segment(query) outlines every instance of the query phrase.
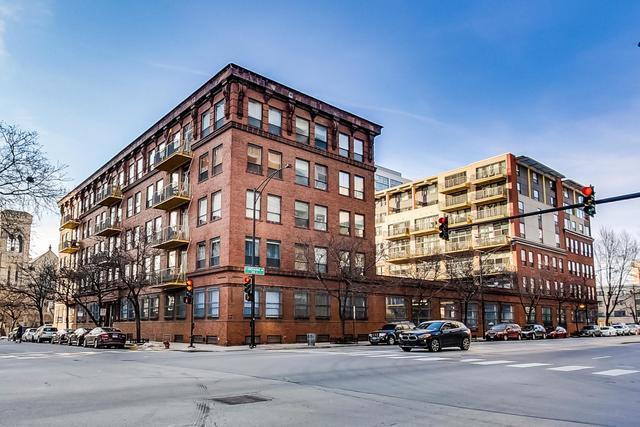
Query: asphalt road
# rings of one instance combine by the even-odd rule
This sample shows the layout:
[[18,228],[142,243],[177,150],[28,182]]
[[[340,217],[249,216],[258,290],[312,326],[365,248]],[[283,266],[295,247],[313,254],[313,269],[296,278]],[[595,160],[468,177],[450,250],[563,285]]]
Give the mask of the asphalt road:
[[[0,342],[0,426],[303,426],[512,425],[516,426],[577,425],[640,426],[640,336],[517,342],[474,343],[469,351],[452,350],[435,353],[416,351],[405,353],[396,347],[378,346],[187,353],[171,351],[94,350],[56,345]],[[214,399],[247,396],[260,402],[229,404]]]

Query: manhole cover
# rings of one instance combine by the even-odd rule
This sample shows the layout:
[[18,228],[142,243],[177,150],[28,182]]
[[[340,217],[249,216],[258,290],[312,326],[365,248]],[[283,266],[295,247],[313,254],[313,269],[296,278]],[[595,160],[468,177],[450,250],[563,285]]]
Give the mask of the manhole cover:
[[229,405],[235,405],[251,403],[262,402],[271,400],[271,399],[253,395],[241,395],[237,396],[233,396],[216,398],[212,398],[211,400]]

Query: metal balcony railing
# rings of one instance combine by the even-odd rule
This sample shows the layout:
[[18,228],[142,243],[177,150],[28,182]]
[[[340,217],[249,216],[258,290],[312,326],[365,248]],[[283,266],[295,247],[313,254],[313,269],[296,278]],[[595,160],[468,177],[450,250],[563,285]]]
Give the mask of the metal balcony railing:
[[433,230],[438,228],[438,224],[436,219],[429,219],[424,218],[420,219],[416,219],[414,222],[414,226],[413,230],[414,232],[427,231]]
[[156,153],[153,160],[153,167],[161,170],[170,171],[175,169],[191,161],[192,155],[190,141],[181,140],[169,143],[163,150]]
[[447,242],[446,246],[446,250],[447,252],[469,250],[471,247],[471,240],[463,240],[459,241]]
[[121,232],[121,222],[119,218],[110,218],[110,217],[99,223],[95,224],[94,229],[94,234],[99,235],[103,234],[108,231]]
[[448,207],[456,205],[465,204],[468,202],[468,198],[467,194],[459,194],[461,195],[453,196],[447,196],[445,200],[445,206]]
[[104,187],[101,191],[97,193],[96,198],[96,203],[105,206],[110,206],[116,202],[122,200],[123,197],[121,189],[119,185],[109,185]]
[[492,165],[477,169],[475,177],[475,180],[481,180],[493,177],[502,176],[506,175],[506,166],[502,165]]
[[152,280],[158,285],[186,286],[186,274],[184,270],[180,267],[173,267],[154,271]]
[[461,175],[453,177],[449,177],[445,178],[445,188],[455,187],[456,186],[464,184],[467,182],[467,178],[466,173],[465,175]]
[[507,210],[506,206],[502,206],[498,207],[494,207],[485,209],[479,209],[477,212],[477,219],[480,220],[488,218],[498,217],[507,215]]
[[174,209],[182,204],[189,202],[191,196],[190,191],[190,187],[188,183],[181,184],[173,183],[159,191],[155,193],[153,199],[153,206],[162,209]]
[[409,258],[410,254],[410,249],[408,248],[393,248],[389,250],[388,259],[390,260],[394,260],[406,258]]
[[500,235],[502,236],[479,237],[476,242],[476,247],[497,246],[504,245],[508,244],[509,241],[506,235]]
[[479,190],[475,191],[475,200],[477,201],[497,196],[505,197],[507,195],[506,186],[499,186],[497,187],[489,187]]
[[157,248],[164,249],[171,249],[188,244],[189,242],[189,230],[187,227],[179,226],[169,226],[153,234],[151,238],[151,245]]

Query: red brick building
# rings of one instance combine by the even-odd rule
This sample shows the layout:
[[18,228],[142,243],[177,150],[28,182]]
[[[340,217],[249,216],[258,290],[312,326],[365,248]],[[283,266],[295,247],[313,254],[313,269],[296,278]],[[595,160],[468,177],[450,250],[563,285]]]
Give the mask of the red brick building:
[[[72,267],[91,261],[91,256],[129,243],[143,229],[152,239],[155,252],[147,262],[158,283],[146,290],[142,302],[142,338],[154,340],[189,340],[190,305],[184,303],[185,279],[192,278],[194,286],[195,339],[225,345],[244,344],[249,334],[248,307],[243,294],[243,266],[250,264],[252,224],[251,213],[252,188],[257,187],[270,173],[290,163],[263,191],[257,211],[257,264],[266,268],[268,274],[257,279],[258,299],[257,334],[259,342],[296,342],[312,331],[322,340],[341,335],[338,307],[307,269],[314,268],[300,256],[310,251],[330,276],[338,266],[328,261],[323,248],[335,235],[363,250],[349,255],[349,262],[359,266],[374,259],[374,138],[379,135],[382,127],[231,63],[188,97],[61,200],[61,266]],[[107,324],[112,324],[132,334],[135,329],[131,306],[121,291],[101,307],[88,307]],[[385,295],[371,294],[353,299],[358,307],[356,334],[365,334],[385,319]],[[81,307],[70,307],[76,325],[89,320]]]

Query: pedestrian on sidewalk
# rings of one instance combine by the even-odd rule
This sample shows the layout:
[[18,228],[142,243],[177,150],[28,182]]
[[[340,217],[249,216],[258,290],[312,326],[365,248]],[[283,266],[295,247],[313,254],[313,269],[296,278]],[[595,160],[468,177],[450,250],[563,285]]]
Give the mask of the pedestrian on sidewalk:
[[16,332],[16,339],[18,343],[21,343],[22,341],[23,330],[24,331],[22,324],[18,324],[18,328]]

